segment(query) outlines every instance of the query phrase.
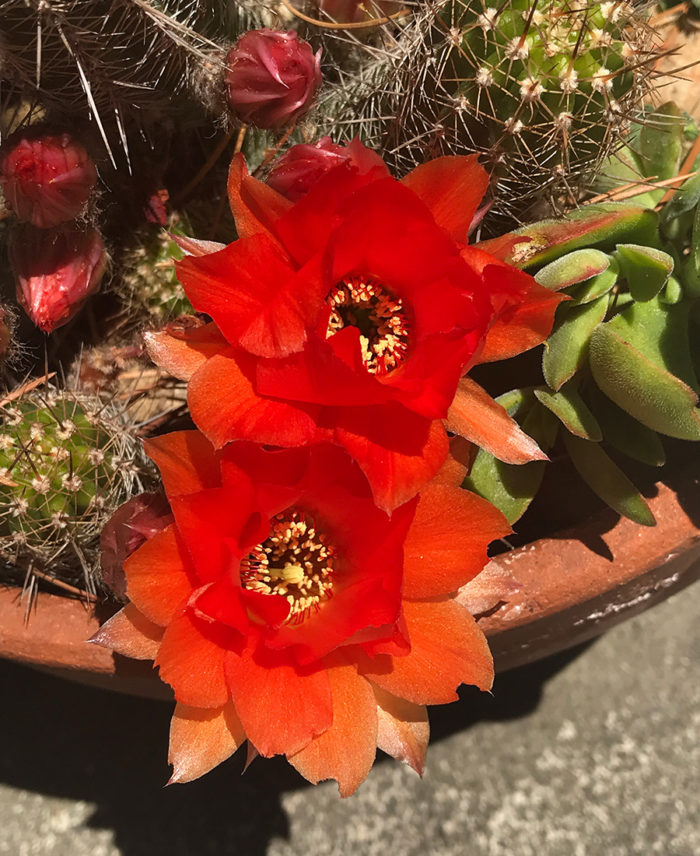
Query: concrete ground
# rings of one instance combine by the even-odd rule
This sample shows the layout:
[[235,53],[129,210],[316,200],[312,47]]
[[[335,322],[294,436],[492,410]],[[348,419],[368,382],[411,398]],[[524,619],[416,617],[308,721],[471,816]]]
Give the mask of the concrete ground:
[[312,789],[281,761],[258,760],[242,778],[240,759],[234,759],[197,783],[164,789],[169,706],[83,688],[0,661],[0,853],[12,856],[293,856],[327,856],[345,854],[407,856],[698,856],[700,852],[699,728],[700,724],[700,585],[696,585],[585,648],[498,677],[493,698],[466,691],[460,703],[434,711],[428,770],[422,781],[407,769],[383,757],[355,797],[341,801],[332,782]]

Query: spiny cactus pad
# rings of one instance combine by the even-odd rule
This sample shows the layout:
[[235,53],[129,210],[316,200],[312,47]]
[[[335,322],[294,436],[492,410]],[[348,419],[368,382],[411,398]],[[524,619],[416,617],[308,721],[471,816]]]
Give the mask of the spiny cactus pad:
[[67,391],[41,389],[30,392],[0,409],[0,559],[26,569],[37,568],[53,572],[59,568],[74,568],[77,580],[84,576],[91,586],[89,573],[95,565],[97,541],[101,528],[116,507],[140,489],[145,463],[139,442],[131,437],[118,410],[97,399]]

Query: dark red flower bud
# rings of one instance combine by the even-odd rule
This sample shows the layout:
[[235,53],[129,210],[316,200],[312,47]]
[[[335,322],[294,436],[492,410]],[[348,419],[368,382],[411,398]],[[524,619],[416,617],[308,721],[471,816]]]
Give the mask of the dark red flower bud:
[[370,22],[372,18],[384,17],[393,14],[400,8],[400,4],[394,0],[317,0],[318,7],[338,23],[356,23],[362,21]]
[[129,556],[147,540],[172,523],[173,519],[167,499],[160,493],[144,493],[134,497],[117,509],[103,529],[100,540],[101,554],[101,567],[104,582],[117,597],[126,598],[126,579],[123,569],[123,564]]
[[294,122],[306,113],[321,82],[320,60],[321,50],[314,54],[310,45],[299,38],[294,31],[279,31],[262,29],[246,32],[226,55],[229,104],[244,123],[267,129],[279,128]]
[[268,185],[290,200],[296,202],[305,195],[308,191],[328,170],[349,159],[350,155],[346,147],[334,143],[326,135],[314,144],[299,144],[292,147],[276,163],[267,180]]
[[11,234],[9,245],[10,262],[16,279],[17,298],[35,325],[47,333],[66,323],[73,317],[87,297],[97,289],[106,265],[106,252],[100,235],[93,227],[84,230],[76,227],[48,230],[39,229],[27,225],[16,228]]
[[10,138],[0,157],[0,184],[3,190],[7,207],[20,219],[40,228],[49,228],[71,221],[81,214],[89,198],[97,179],[96,168],[87,151],[68,134],[50,135],[30,131],[19,136]]

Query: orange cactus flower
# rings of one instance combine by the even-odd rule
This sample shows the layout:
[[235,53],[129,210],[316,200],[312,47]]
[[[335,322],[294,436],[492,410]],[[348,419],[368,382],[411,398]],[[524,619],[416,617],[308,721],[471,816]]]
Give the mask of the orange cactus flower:
[[[212,317],[214,325],[176,339],[166,331],[146,335],[152,358],[175,375],[189,380],[189,407],[194,422],[218,448],[237,438],[286,448],[327,441],[342,446],[357,462],[370,483],[376,504],[388,512],[412,498],[442,465],[448,452],[444,422],[461,378],[478,360],[530,347],[548,334],[559,298],[539,286],[532,277],[464,243],[471,220],[488,181],[475,157],[444,157],[419,167],[401,182],[392,179],[381,159],[356,141],[348,147],[348,157],[322,174],[296,204],[247,174],[242,157],[235,157],[229,175],[229,193],[240,239],[220,249],[188,239],[181,244],[190,254],[178,263],[178,274],[194,307]],[[518,451],[530,461],[532,441]],[[498,319],[510,318],[505,333]]]
[[454,465],[390,517],[375,506],[365,478],[343,449],[327,444],[292,450],[271,450],[237,441],[217,452],[200,432],[186,430],[148,441],[148,453],[159,466],[175,522],[149,539],[124,562],[129,603],[104,625],[93,640],[131,658],[152,659],[177,699],[170,735],[171,782],[185,782],[201,776],[231,755],[247,739],[260,756],[284,755],[308,780],[336,779],[342,796],[352,793],[369,773],[378,747],[422,772],[428,736],[426,705],[453,701],[462,682],[488,689],[493,679],[492,661],[484,636],[467,610],[457,603],[453,594],[484,567],[488,542],[510,531],[502,515],[487,502],[453,485],[464,474]]

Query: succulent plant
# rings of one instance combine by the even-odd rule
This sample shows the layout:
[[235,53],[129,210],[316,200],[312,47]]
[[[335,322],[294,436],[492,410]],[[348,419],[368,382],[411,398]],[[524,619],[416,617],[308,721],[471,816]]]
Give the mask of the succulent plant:
[[507,217],[522,218],[543,204],[575,203],[579,183],[620,143],[627,124],[641,113],[643,99],[649,88],[654,52],[652,35],[644,14],[622,0],[511,0],[492,6],[460,0],[433,0],[415,7],[414,20],[386,38],[383,46],[369,45],[361,69],[327,97],[322,111],[333,120],[321,126],[324,133],[339,118],[349,137],[358,132],[369,145],[378,145],[399,172],[438,155],[480,152],[495,181],[491,223]]
[[148,470],[139,442],[128,432],[122,412],[98,399],[72,392],[47,388],[33,390],[0,407],[0,558],[5,562],[30,572],[32,568],[69,580],[82,581],[89,591],[94,590],[100,530],[113,511],[140,489]]

